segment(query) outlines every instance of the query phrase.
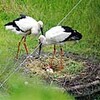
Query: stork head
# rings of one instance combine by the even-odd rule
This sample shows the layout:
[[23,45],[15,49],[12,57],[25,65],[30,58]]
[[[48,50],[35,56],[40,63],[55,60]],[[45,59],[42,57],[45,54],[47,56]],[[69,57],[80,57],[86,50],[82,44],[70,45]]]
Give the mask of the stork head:
[[44,35],[40,35],[39,38],[39,43],[44,44],[46,44],[46,39]]
[[43,35],[43,22],[42,21],[38,21],[38,25],[39,24],[42,35]]
[[82,39],[82,34],[78,32],[75,30],[72,32],[72,34],[69,39],[72,40],[78,40]]
[[43,27],[43,23],[40,19],[40,21],[38,21],[38,24],[41,26],[39,27]]

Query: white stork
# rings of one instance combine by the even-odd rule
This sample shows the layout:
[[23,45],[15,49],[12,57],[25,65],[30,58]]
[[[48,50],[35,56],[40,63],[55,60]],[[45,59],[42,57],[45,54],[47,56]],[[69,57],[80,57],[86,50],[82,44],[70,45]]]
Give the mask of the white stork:
[[[82,37],[81,33],[78,32],[70,27],[66,26],[56,26],[52,28],[45,33],[45,37],[44,35],[40,35],[39,38],[40,47],[39,48],[39,56],[40,54],[42,45],[45,45],[54,44],[54,47],[53,58],[54,60],[54,56],[56,52],[56,48],[55,45],[58,44],[62,44],[63,42],[72,41],[80,40]],[[63,51],[62,53],[62,48],[60,45],[60,53],[61,57],[60,64],[60,69],[64,68],[63,67],[62,62],[62,55]],[[52,61],[50,66],[51,68],[52,66]]]
[[5,23],[5,28],[14,32],[17,34],[22,35],[23,36],[19,42],[18,47],[16,58],[18,58],[18,56],[20,49],[20,45],[23,40],[23,44],[27,54],[28,54],[28,49],[26,43],[26,36],[31,34],[35,34],[36,35],[40,33],[40,30],[43,36],[43,22],[41,21],[37,21],[31,17],[27,16],[21,14],[20,17],[14,20],[13,21],[6,24]]

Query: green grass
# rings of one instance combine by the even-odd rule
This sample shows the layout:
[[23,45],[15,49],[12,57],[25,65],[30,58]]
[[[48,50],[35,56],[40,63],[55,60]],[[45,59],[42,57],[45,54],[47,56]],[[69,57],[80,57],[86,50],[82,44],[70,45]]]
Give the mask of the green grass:
[[[61,20],[72,8],[79,0],[33,0],[10,0],[4,1],[6,0],[0,0],[0,73],[2,73],[0,76],[0,82],[2,82],[8,74],[14,67],[14,62],[15,64],[14,58],[16,54],[17,48],[17,44],[21,37],[22,36],[17,35],[12,32],[8,31],[5,30],[4,25],[5,24],[13,19],[17,18],[21,12],[22,13],[31,16],[37,20],[42,20],[44,23],[44,32],[51,28],[52,27],[58,24]],[[100,60],[100,36],[99,32],[100,24],[100,0],[83,0],[75,10],[60,24],[62,25],[66,25],[70,26],[79,31],[83,35],[83,39],[78,43],[77,44],[67,43],[64,46],[64,50],[68,52],[72,52],[84,55],[88,57],[92,56]],[[34,49],[38,43],[38,38],[33,37],[32,40],[29,36],[27,39],[27,43],[30,51],[30,54]],[[26,53],[25,52],[21,45],[21,51],[19,56]],[[43,48],[45,49],[43,50],[47,51],[48,46],[47,46]],[[50,46],[49,48],[51,52],[52,50],[52,46]]]
[[[11,77],[6,86],[7,91],[6,89],[7,94],[4,94],[0,95],[0,100],[2,99],[3,100],[55,100],[55,97],[58,100],[73,100],[75,99],[68,94],[66,93],[65,95],[60,89],[59,91],[53,87],[47,86],[44,84],[40,82],[39,81],[37,78],[32,78],[28,79],[30,78],[27,79],[27,75],[26,77],[23,77],[21,74],[20,76],[17,74],[16,74],[12,77]],[[9,92],[9,96],[8,94]]]

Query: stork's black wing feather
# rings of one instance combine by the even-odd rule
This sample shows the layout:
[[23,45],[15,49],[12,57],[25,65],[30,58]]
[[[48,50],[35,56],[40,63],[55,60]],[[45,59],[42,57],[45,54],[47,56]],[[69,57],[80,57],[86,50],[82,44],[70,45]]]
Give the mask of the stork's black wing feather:
[[73,32],[74,31],[71,27],[67,26],[62,26],[63,29],[65,29],[65,32]]

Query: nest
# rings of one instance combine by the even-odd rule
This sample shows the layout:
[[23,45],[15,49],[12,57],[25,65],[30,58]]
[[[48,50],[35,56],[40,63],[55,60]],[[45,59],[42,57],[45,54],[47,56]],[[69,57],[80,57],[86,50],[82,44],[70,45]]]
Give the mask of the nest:
[[[70,93],[76,97],[80,97],[90,95],[100,91],[100,65],[99,61],[95,60],[92,58],[87,58],[76,54],[70,53],[65,53],[63,59],[63,63],[64,69],[61,71],[59,71],[59,64],[60,58],[58,55],[53,61],[53,73],[51,73],[47,72],[46,68],[48,68],[50,61],[52,58],[53,57],[49,54],[43,54],[41,58],[42,59],[36,59],[33,57],[27,60],[24,66],[26,67],[24,68],[29,70],[27,71],[33,74],[33,75],[37,75],[43,79],[49,84],[53,84],[52,83],[57,85],[61,88],[64,88],[65,92],[67,92],[66,91]],[[68,69],[70,66],[72,67],[72,65],[70,65],[70,63],[74,64],[74,66],[81,66],[81,67],[77,69],[76,73],[70,73],[69,73]],[[77,62],[81,64],[77,65]],[[72,72],[72,70],[70,71]]]

